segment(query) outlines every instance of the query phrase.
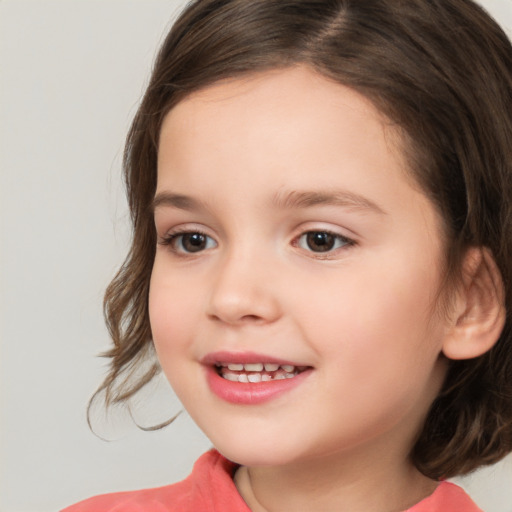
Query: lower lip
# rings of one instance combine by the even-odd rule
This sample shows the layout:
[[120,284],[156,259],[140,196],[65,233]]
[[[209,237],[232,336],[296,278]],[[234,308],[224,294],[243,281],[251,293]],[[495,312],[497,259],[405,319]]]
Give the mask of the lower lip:
[[270,401],[300,385],[311,373],[311,369],[308,369],[291,378],[254,383],[244,383],[228,381],[219,375],[214,367],[206,365],[207,379],[210,388],[213,393],[223,400],[234,404],[255,405]]

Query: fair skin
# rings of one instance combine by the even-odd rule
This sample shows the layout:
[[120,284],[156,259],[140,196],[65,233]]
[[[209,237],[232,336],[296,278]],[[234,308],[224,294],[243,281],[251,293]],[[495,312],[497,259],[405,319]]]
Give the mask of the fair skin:
[[[356,92],[325,79],[304,66],[218,83],[181,101],[164,119],[159,147],[155,223],[159,241],[152,274],[149,303],[153,339],[162,368],[188,412],[221,453],[242,465],[234,477],[240,493],[253,511],[311,510],[363,512],[397,512],[408,508],[434,491],[436,484],[417,471],[407,458],[429,407],[440,389],[447,367],[442,353],[453,331],[453,320],[435,311],[443,265],[442,223],[433,204],[411,181],[396,132],[370,102]],[[259,353],[262,359],[286,360],[305,371],[297,385],[260,403],[235,403],[213,392],[206,374],[216,369],[210,355],[220,351],[244,362],[247,353]]]

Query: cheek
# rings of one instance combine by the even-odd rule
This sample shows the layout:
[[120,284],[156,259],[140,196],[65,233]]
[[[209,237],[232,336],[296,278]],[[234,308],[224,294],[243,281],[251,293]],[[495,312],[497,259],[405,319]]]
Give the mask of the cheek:
[[149,315],[154,344],[162,366],[165,372],[168,360],[172,362],[172,356],[176,353],[186,349],[186,344],[193,326],[196,322],[197,298],[191,292],[192,288],[191,283],[181,283],[177,272],[166,272],[165,265],[161,264],[157,258],[155,262],[151,278],[149,296]]
[[196,322],[192,298],[185,293],[180,293],[179,283],[174,280],[169,279],[168,274],[161,274],[159,268],[156,264],[151,279],[149,298],[149,315],[154,345],[160,365],[170,384],[182,401],[189,402],[197,393],[197,379],[191,379],[189,366],[191,346],[189,342],[191,332]]
[[309,340],[315,340],[325,362],[330,360],[333,378],[328,387],[332,402],[349,401],[349,409],[353,415],[367,419],[368,425],[377,418],[380,427],[391,424],[409,412],[427,408],[435,397],[442,383],[444,372],[440,365],[442,330],[439,326],[432,323],[430,314],[432,281],[424,276],[414,280],[388,271],[385,279],[377,279],[370,271],[356,279],[346,278],[342,286],[333,287],[330,291],[331,300],[322,302],[319,297],[309,302],[316,305],[315,312],[306,328]]
[[439,276],[434,265],[423,258],[405,258],[391,253],[375,262],[362,259],[348,267],[347,271],[332,274],[305,287],[313,292],[296,299],[295,305],[309,339],[321,343],[323,351],[330,357],[341,360],[351,374],[360,375],[367,373],[369,368],[393,378],[393,372],[403,367],[412,374],[416,371],[423,371],[435,362],[440,352],[444,324],[433,316],[433,306],[439,283]]

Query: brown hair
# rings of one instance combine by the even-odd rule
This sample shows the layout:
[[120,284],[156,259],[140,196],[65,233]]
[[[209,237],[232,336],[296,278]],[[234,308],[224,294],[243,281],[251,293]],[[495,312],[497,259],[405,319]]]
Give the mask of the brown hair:
[[[512,46],[502,30],[481,8],[469,0],[196,0],[186,8],[161,46],[149,85],[127,138],[125,154],[125,178],[133,228],[133,243],[124,265],[105,292],[105,316],[115,346],[105,355],[112,359],[109,373],[98,392],[110,406],[128,400],[160,371],[156,361],[141,376],[137,371],[153,350],[148,312],[148,290],[157,239],[150,205],[156,189],[158,140],[163,117],[186,95],[222,79],[301,63],[367,97],[402,131],[415,180],[436,205],[445,221],[448,241],[448,274],[458,270],[465,247],[484,246],[492,251],[504,281],[506,312],[512,311]],[[424,474],[434,478],[466,473],[483,464],[494,463],[512,450],[512,339],[511,324],[509,316],[498,343],[485,355],[471,360],[452,361],[443,390],[433,404],[411,455],[416,465]]]

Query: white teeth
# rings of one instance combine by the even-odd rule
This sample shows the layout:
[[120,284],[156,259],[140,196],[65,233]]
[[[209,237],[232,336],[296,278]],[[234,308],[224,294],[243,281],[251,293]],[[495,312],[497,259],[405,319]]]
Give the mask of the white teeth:
[[245,370],[246,371],[261,372],[263,369],[263,364],[261,363],[253,363],[251,364],[244,364],[243,367]]
[[239,363],[221,363],[217,365],[220,367],[226,367],[232,371],[243,371],[260,372],[264,370],[270,372],[276,371],[281,367],[285,371],[289,373],[293,373],[296,368],[292,365],[281,365],[273,363],[245,363],[247,364]]
[[273,380],[281,380],[293,378],[296,376],[296,373],[286,372],[283,371],[276,374],[277,375],[272,376],[268,374],[258,372],[238,373],[234,373],[226,372],[222,374],[222,377],[229,381],[235,382],[246,383],[252,383],[267,382]]
[[253,383],[268,382],[274,380],[281,380],[293,378],[307,367],[298,367],[291,365],[281,365],[274,363],[217,363],[216,365],[221,376],[227,380],[232,382],[249,383]]

